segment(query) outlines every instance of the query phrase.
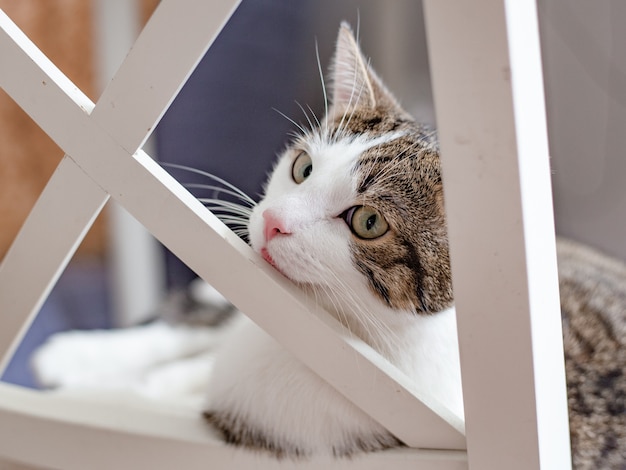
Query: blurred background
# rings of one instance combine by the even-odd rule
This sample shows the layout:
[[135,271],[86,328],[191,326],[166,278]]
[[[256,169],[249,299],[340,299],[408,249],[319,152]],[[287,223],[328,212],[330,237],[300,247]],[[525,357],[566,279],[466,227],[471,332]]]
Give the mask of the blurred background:
[[[360,43],[391,90],[418,119],[435,125],[421,3],[415,0],[378,1],[374,0],[243,0],[242,4],[161,121],[145,150],[160,161],[180,164],[217,174],[257,199],[275,156],[285,145],[294,126],[275,109],[301,123],[307,120],[297,104],[308,105],[321,117],[323,101],[316,54],[317,42],[322,68],[328,65],[341,19],[359,27]],[[626,159],[623,154],[626,142],[626,29],[626,4],[618,0],[538,0],[540,18],[557,232],[590,244],[626,260]],[[28,369],[29,352],[53,332],[69,329],[106,328],[136,324],[149,320],[168,291],[185,286],[195,275],[158,244],[126,213],[110,203],[90,232],[40,312],[2,379],[20,385],[37,386]],[[141,28],[158,4],[158,0],[0,0],[0,6],[78,87],[95,101],[118,67]],[[60,159],[63,153],[0,89],[0,259],[4,254]],[[205,182],[187,171],[172,172],[183,183]]]

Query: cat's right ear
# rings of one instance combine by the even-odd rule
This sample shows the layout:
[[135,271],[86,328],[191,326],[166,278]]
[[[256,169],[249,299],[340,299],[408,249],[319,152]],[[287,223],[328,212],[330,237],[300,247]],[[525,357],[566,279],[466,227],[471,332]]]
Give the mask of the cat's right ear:
[[351,28],[347,22],[342,22],[339,30],[334,58],[331,66],[332,80],[332,104],[341,107],[354,107],[358,106],[375,107],[375,100],[369,75],[368,65],[356,41]]
[[396,105],[396,101],[370,66],[368,60],[363,54],[355,38],[351,28],[347,22],[342,22],[339,30],[334,58],[331,64],[332,96],[332,103],[334,107],[344,109],[361,107],[374,108],[382,104]]

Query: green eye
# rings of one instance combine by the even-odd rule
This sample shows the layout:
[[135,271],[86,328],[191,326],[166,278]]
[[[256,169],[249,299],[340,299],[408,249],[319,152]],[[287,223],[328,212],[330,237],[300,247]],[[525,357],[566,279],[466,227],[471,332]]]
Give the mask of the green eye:
[[306,152],[302,151],[296,158],[293,164],[292,169],[292,178],[298,185],[308,178],[311,173],[313,169],[312,161],[310,156]]
[[369,206],[356,206],[345,212],[345,220],[355,235],[363,239],[373,239],[383,236],[388,230],[388,224],[380,212],[374,208]]

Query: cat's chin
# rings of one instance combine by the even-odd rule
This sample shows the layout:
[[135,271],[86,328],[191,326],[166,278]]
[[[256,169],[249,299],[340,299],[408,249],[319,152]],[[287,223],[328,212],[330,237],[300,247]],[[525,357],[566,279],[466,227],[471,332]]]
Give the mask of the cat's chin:
[[271,266],[280,271],[277,267],[275,262],[269,252],[266,248],[262,248],[260,252],[260,253],[264,260],[270,264]]
[[282,275],[291,281],[296,282],[294,283],[299,284],[297,281],[288,275],[279,267],[267,248],[263,247],[260,252],[262,258],[271,266]]
[[294,281],[290,276],[286,274],[284,270],[280,268],[270,253],[268,249],[264,247],[260,251],[262,258],[283,276],[293,281]]

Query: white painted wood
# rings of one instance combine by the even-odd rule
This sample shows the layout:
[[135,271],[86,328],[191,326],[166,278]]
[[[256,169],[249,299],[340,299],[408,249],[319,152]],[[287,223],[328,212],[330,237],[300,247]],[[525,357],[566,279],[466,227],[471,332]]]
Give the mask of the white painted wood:
[[[472,468],[566,468],[569,463],[562,366],[558,359],[560,341],[551,214],[544,206],[550,195],[537,38],[527,41],[536,31],[533,4],[521,2],[495,3],[469,7],[428,2],[427,17],[444,163],[462,355]],[[462,422],[446,414],[443,404],[428,403],[452,425],[448,425],[414,398],[420,392],[369,348],[354,339],[262,261],[144,153],[137,150],[211,39],[195,33],[204,26],[196,15],[204,3],[165,1],[96,108],[0,13],[0,58],[13,66],[0,70],[0,85],[70,154],[58,171],[78,174],[52,180],[69,184],[50,191],[31,216],[32,226],[15,243],[14,253],[25,253],[35,232],[49,227],[44,216],[36,212],[74,193],[69,189],[82,182],[93,197],[81,204],[82,220],[60,237],[70,249],[51,249],[50,269],[38,290],[44,293],[63,265],[103,199],[107,191],[178,255],[316,371],[411,446],[462,448]],[[12,389],[0,388],[0,425],[8,439],[0,447],[9,457],[69,468],[93,467],[94,461],[110,466],[136,465],[169,468],[188,457],[191,465],[209,460],[229,468],[272,464],[222,446],[210,439],[199,444],[198,423],[186,416],[175,422],[136,409],[98,408]],[[390,464],[398,456],[427,454],[398,451],[364,457],[371,469]],[[425,468],[463,468],[463,454],[431,453],[442,466]],[[18,263],[10,260],[5,278],[17,272],[13,285],[21,286],[28,273],[12,270]],[[40,443],[36,457],[23,436]],[[18,312],[13,324],[18,325],[29,312]],[[162,32],[174,29],[174,35],[164,40]],[[218,27],[224,20],[219,15],[214,18]],[[39,302],[41,297],[30,294],[27,298]]]
[[214,0],[210,1],[178,0],[161,2],[138,38],[124,62],[98,101],[99,105],[91,117],[104,129],[116,129],[115,139],[131,155],[141,146],[153,128],[241,0]]
[[[113,324],[118,327],[135,325],[147,320],[152,316],[165,292],[165,261],[163,251],[149,232],[139,223],[119,204],[112,202],[107,207],[108,246],[107,257]],[[115,74],[137,37],[141,25],[140,14],[140,2],[136,0],[96,0],[94,4],[93,20],[95,32],[95,60],[98,89],[102,91]],[[154,153],[145,146],[151,146],[148,140],[144,146],[149,153]]]
[[[122,188],[113,170],[100,174],[100,184],[165,245],[192,269],[213,285],[238,307],[311,368],[406,443],[414,447],[435,448],[464,448],[463,421],[452,415],[442,403],[425,396],[398,371],[360,341],[350,339],[344,329],[265,262],[209,212],[192,196],[146,155],[139,151],[135,159],[114,161],[114,154],[109,154],[109,162],[135,184]],[[443,420],[414,397],[419,397],[440,415]],[[377,368],[385,365],[382,372]],[[363,358],[359,352],[368,354]]]
[[18,345],[25,329],[39,309],[98,213],[108,199],[108,195],[99,187],[69,158],[65,157],[57,168],[21,229],[16,239],[0,264],[0,373],[5,368],[14,348]]
[[[168,247],[200,274],[213,284],[308,365],[410,446],[434,448],[464,448],[463,422],[449,413],[444,405],[428,398],[428,404],[445,418],[440,417],[415,398],[419,393],[405,377],[360,342],[342,337],[344,330],[267,266],[197,201],[143,152],[131,156],[162,111],[155,101],[165,107],[188,73],[182,72],[181,57],[193,58],[191,51],[205,49],[188,47],[182,37],[172,41],[185,49],[151,47],[150,37],[158,44],[169,17],[178,18],[177,28],[187,27],[195,21],[197,2],[183,7],[180,2],[163,2],[90,116],[72,105],[73,97],[66,93],[68,84],[60,79],[50,80],[59,73],[50,63],[44,62],[43,70],[37,69],[38,60],[31,60],[17,48],[9,46],[19,74],[35,77],[29,94],[9,79],[7,90],[92,178],[147,227]],[[41,108],[58,108],[68,129],[59,129],[58,122]],[[15,35],[23,51],[28,53],[33,46],[19,35]],[[186,36],[188,40],[207,41],[192,34]],[[149,60],[142,62],[142,54],[147,54]],[[153,49],[160,50],[157,61]],[[4,87],[5,78],[0,76],[0,84]],[[173,62],[179,69],[170,69]]]
[[467,3],[437,0],[426,0],[426,22],[443,164],[446,204],[448,210],[452,263],[462,364],[470,469],[570,469],[566,399],[544,103],[536,12],[533,0],[499,0]]
[[[70,114],[75,115],[77,107],[81,110],[81,114],[86,114],[91,112],[94,106],[90,99],[70,81],[23,33],[0,9],[0,55],[3,64],[11,64],[0,69],[0,86],[27,112],[35,112],[36,116],[30,116],[38,122],[43,121],[47,123],[46,132],[55,135],[63,135],[68,134],[69,130],[63,131],[64,128],[72,129],[76,121],[65,122],[59,117]],[[50,82],[57,84],[55,87],[47,87]],[[64,136],[64,141],[69,138]]]
[[0,454],[15,460],[43,466],[71,470],[107,470],[113,468],[149,468],[154,470],[180,468],[187,470],[222,469],[342,469],[376,470],[385,467],[401,470],[418,468],[424,470],[467,470],[466,452],[402,449],[365,455],[349,459],[313,459],[294,465],[292,460],[278,461],[265,455],[234,449],[216,438],[198,416],[193,412],[140,401],[133,403],[126,397],[105,396],[88,398],[81,396],[34,392],[7,385],[0,385]]

